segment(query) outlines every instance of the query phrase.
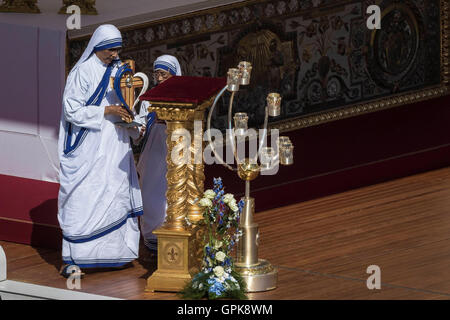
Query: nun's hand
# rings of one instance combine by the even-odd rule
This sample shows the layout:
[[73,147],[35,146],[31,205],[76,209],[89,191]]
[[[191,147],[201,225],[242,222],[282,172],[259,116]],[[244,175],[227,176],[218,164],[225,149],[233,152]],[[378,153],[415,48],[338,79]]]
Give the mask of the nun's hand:
[[146,126],[144,125],[142,126],[141,126],[139,138],[142,138],[144,135],[146,130]]
[[106,106],[105,109],[104,114],[107,115],[114,115],[118,116],[124,121],[130,123],[132,120],[133,119],[131,115],[121,106],[113,105],[109,105],[111,106]]

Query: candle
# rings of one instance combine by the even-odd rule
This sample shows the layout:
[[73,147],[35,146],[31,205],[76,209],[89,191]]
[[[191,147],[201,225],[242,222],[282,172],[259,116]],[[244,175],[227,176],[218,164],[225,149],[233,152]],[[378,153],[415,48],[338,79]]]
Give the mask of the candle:
[[243,135],[246,133],[248,126],[248,117],[246,113],[236,113],[234,116],[234,124],[235,134],[238,135]]
[[240,79],[240,84],[243,85],[248,85],[250,82],[251,73],[252,67],[251,63],[246,61],[241,61],[239,64],[238,68],[239,68],[241,78]]
[[240,78],[240,73],[239,69],[234,68],[230,68],[228,71],[227,76],[227,82],[228,90],[232,92],[235,92],[239,90]]
[[294,147],[292,143],[290,142],[283,142],[280,146],[280,163],[283,165],[292,165],[293,163],[293,151]]
[[281,96],[277,93],[269,93],[267,97],[267,103],[269,111],[269,116],[275,117],[280,115],[281,111]]
[[262,147],[260,151],[260,155],[261,169],[271,169],[273,162],[272,164],[275,154],[275,150],[271,147]]

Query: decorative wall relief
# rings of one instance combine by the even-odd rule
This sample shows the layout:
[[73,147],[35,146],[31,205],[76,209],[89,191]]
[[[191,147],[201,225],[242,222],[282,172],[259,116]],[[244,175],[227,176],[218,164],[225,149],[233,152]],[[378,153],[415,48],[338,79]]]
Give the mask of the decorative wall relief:
[[0,6],[0,12],[25,13],[40,13],[40,10],[37,5],[37,0],[3,0],[1,5]]
[[95,0],[63,0],[63,7],[60,9],[59,14],[66,14],[67,12],[67,8],[72,5],[76,5],[80,8],[81,12],[81,14],[88,15],[97,15],[98,13],[95,7]]
[[[251,85],[236,96],[237,101],[236,108],[250,115],[249,126],[262,125],[265,105],[264,97],[270,92],[279,92],[283,98],[282,115],[271,120],[271,126],[286,131],[439,96],[449,94],[449,3],[445,0],[381,0],[377,1],[335,0],[264,0],[244,2],[196,12],[133,27],[122,28],[124,46],[122,56],[136,60],[136,69],[151,75],[153,60],[162,53],[177,55],[185,75],[221,77],[226,76],[226,71],[242,60],[250,61],[253,66]],[[90,38],[70,39],[68,69],[76,62]],[[366,23],[368,18],[367,7],[376,3],[382,11],[381,29],[368,30]],[[225,128],[227,103],[224,99],[218,107],[214,119],[214,127]]]

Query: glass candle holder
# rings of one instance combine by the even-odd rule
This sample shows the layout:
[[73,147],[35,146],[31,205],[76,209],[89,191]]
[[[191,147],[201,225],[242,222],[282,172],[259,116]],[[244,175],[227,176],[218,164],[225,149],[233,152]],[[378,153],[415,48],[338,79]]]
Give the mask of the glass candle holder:
[[293,160],[293,151],[294,147],[292,143],[288,142],[284,142],[284,143],[280,145],[280,163],[283,165],[292,165],[294,161]]
[[275,156],[275,150],[271,147],[262,147],[260,151],[260,155],[261,169],[267,169],[267,170],[271,169],[273,164],[273,160]]
[[279,136],[278,139],[278,147],[280,148],[281,145],[285,143],[291,143],[292,145],[290,138],[287,136]]
[[235,134],[238,135],[243,135],[246,133],[248,126],[248,117],[246,113],[236,113],[234,116],[234,124]]
[[281,111],[281,98],[280,94],[276,93],[269,93],[267,97],[267,101],[268,109],[269,116],[275,117],[280,115]]
[[240,73],[239,69],[235,68],[231,68],[228,70],[227,77],[227,84],[228,88],[227,89],[232,92],[235,92],[239,90],[239,86],[241,77],[240,78]]
[[251,63],[246,61],[241,61],[239,64],[238,68],[239,68],[241,78],[240,79],[240,84],[243,85],[248,85],[250,82],[251,73],[252,67]]

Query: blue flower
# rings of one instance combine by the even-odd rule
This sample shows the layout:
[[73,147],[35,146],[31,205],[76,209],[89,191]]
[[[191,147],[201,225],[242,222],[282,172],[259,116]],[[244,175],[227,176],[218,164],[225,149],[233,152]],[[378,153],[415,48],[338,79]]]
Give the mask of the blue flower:
[[240,200],[238,203],[239,212],[241,212],[245,204],[244,200]]
[[220,177],[218,178],[214,178],[214,190],[217,194],[221,189],[223,189],[222,179]]
[[223,284],[216,280],[218,279],[214,278],[211,278],[213,279],[208,279],[208,281],[207,281],[210,286],[208,290],[211,293],[213,293],[217,296],[221,296],[225,290]]
[[[224,191],[219,189],[215,190],[217,189],[213,190],[216,192],[216,195],[214,199],[217,201],[218,201],[223,197],[224,193]],[[222,202],[221,200],[220,202]]]
[[221,177],[217,178],[213,178],[214,184],[215,185],[220,185],[218,184],[222,185],[222,181]]

